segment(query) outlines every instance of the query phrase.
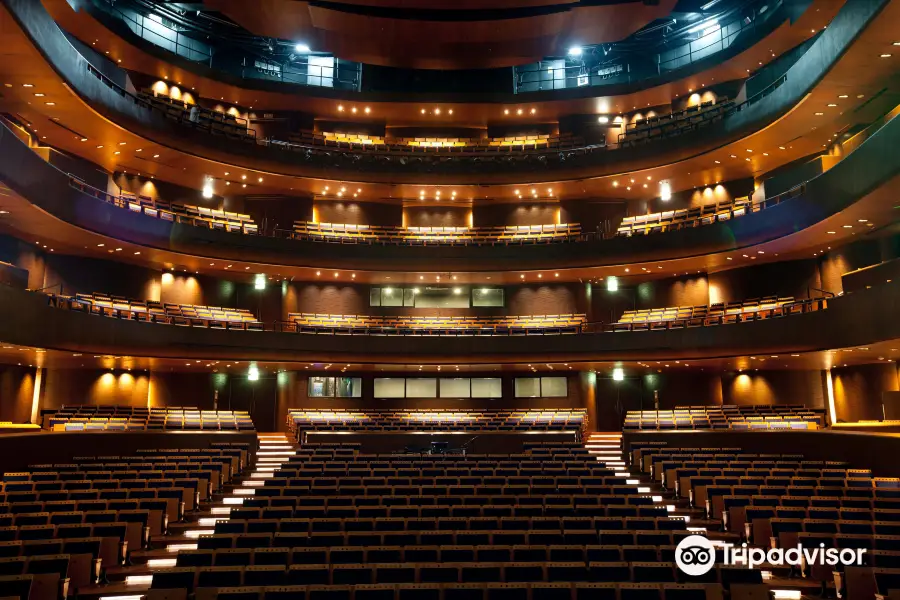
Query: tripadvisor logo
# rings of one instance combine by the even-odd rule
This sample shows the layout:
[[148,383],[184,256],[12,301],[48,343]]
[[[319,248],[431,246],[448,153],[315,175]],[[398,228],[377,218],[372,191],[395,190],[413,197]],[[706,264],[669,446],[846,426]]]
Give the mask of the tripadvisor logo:
[[[749,570],[766,563],[775,566],[827,565],[858,566],[863,565],[863,559],[866,549],[844,548],[846,549],[826,548],[822,543],[817,547],[807,548],[799,544],[795,547],[766,549],[749,547],[746,543],[739,545],[725,543],[720,545],[723,552],[722,564],[746,566]],[[690,576],[702,576],[713,568],[716,562],[715,548],[712,542],[704,536],[692,535],[684,538],[676,547],[675,556],[676,565],[681,571]]]

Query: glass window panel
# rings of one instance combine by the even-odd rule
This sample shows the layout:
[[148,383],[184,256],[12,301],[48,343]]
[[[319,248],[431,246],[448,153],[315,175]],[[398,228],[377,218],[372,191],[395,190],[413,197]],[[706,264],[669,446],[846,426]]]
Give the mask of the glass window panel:
[[370,291],[370,299],[369,297],[370,306],[381,306],[381,288],[371,288]]
[[432,378],[411,378],[406,380],[406,398],[437,398],[437,380]]
[[310,377],[308,384],[308,397],[335,397],[335,377]]
[[381,306],[390,307],[399,307],[403,305],[403,290],[398,288],[384,287],[386,288],[381,288],[382,293],[381,296]]
[[540,378],[515,378],[515,397],[520,398],[533,398],[540,397]]
[[[425,287],[419,288],[419,292],[415,297],[415,308],[469,308],[470,304],[469,296],[466,292],[465,288],[430,288]],[[459,293],[454,293],[454,289],[459,290]]]
[[541,377],[541,397],[565,397],[568,395],[567,390],[567,377]]
[[404,289],[403,306],[406,307],[415,307],[415,298],[416,294],[414,288],[408,288]]
[[454,378],[450,379],[440,379],[440,398],[467,398],[471,397],[470,382],[469,378]]
[[474,288],[472,294],[472,305],[475,307],[500,307],[504,306],[504,290],[501,288]]
[[374,398],[401,398],[405,397],[405,379],[401,378],[374,378]]
[[471,381],[471,398],[502,398],[502,393],[501,378],[473,378]]
[[336,396],[344,398],[357,398],[361,397],[361,390],[362,386],[361,382],[361,378],[341,377],[335,378]]

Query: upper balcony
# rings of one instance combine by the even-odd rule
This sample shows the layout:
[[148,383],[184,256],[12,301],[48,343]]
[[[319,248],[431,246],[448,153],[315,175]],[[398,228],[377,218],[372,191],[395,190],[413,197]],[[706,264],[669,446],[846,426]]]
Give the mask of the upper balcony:
[[[349,98],[355,94],[372,101],[374,93],[423,98],[427,94],[472,101],[526,95],[528,101],[620,94],[678,79],[724,62],[766,38],[789,20],[834,6],[822,2],[800,8],[766,0],[717,2],[697,11],[675,9],[674,1],[638,6],[607,3],[602,6],[565,5],[431,8],[397,10],[385,7],[334,5],[321,11],[336,13],[328,18],[283,6],[283,0],[267,0],[270,9],[222,0],[206,3],[202,12],[179,12],[162,3],[131,0],[86,0],[76,5],[85,14],[77,15],[46,1],[62,26],[86,41],[98,25],[109,29],[125,41],[171,64],[255,90],[302,89],[307,94]],[[394,33],[390,42],[370,33],[378,24]],[[267,19],[267,14],[281,14],[279,20]]]
[[[706,152],[746,139],[757,132],[767,137],[766,147],[776,146],[786,127],[764,132],[764,127],[780,117],[794,117],[789,111],[823,81],[861,34],[880,35],[873,21],[886,3],[859,0],[849,3],[787,71],[742,101],[675,112],[671,117],[629,129],[613,115],[591,118],[594,126],[605,130],[579,140],[578,136],[521,150],[516,145],[495,147],[489,144],[456,145],[451,148],[346,143],[342,148],[309,140],[257,135],[253,128],[219,126],[203,118],[194,123],[183,106],[180,111],[129,91],[130,79],[118,67],[87,57],[51,24],[41,5],[8,0],[18,21],[52,66],[84,101],[124,128],[167,147],[225,165],[238,165],[267,173],[324,179],[380,183],[503,185],[544,182],[568,182],[685,162]],[[799,132],[814,126],[814,115],[802,114],[792,126]],[[873,82],[888,65],[878,65],[866,78]],[[498,114],[531,112],[527,110],[497,107]],[[332,109],[339,112],[344,105],[338,104]]]

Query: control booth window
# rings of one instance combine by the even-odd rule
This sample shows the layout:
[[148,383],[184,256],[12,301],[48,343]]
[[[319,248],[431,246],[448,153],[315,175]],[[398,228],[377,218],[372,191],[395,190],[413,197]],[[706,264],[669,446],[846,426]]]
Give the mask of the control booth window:
[[358,398],[362,396],[362,382],[361,378],[346,377],[310,377],[308,385],[308,397],[314,398],[323,397]]
[[567,388],[567,377],[524,377],[515,379],[515,397],[520,398],[538,398],[561,397],[567,397],[568,393]]
[[472,288],[465,286],[418,286],[408,288],[386,287],[376,287],[370,288],[370,306],[377,307],[438,308],[504,307],[504,290],[500,288]]
[[502,387],[500,378],[402,378],[375,378],[374,383],[374,397],[379,399],[398,398],[453,398],[458,399],[475,398],[498,399],[502,397]]
[[474,288],[472,291],[472,307],[504,307],[504,290],[501,288]]

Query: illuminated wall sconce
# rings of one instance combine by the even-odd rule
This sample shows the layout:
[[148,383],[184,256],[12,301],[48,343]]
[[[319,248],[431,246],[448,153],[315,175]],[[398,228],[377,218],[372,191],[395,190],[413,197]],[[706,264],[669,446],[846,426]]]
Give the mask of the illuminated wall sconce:
[[662,180],[660,183],[660,197],[662,201],[669,201],[672,195],[670,183],[666,180]]
[[612,377],[614,381],[623,381],[624,379],[624,370],[618,367],[613,369]]
[[607,291],[612,292],[616,292],[619,288],[618,281],[617,277],[613,276],[609,276],[607,279]]

